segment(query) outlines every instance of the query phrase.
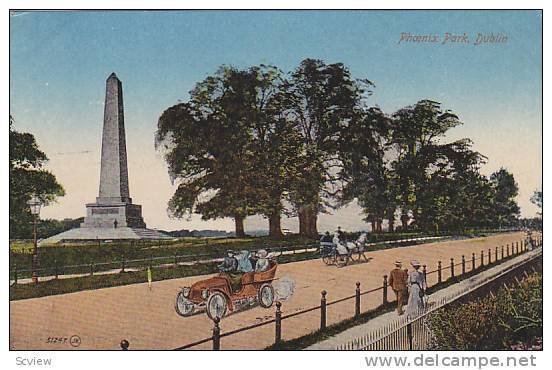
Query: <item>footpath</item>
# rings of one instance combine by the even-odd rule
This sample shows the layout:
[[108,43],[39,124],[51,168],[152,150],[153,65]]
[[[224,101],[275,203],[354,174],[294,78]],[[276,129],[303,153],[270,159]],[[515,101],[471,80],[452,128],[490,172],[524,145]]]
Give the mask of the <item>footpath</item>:
[[[537,256],[542,253],[542,248],[537,248],[491,268],[471,277],[436,292],[428,296],[428,302],[438,302],[444,299],[450,300],[461,295],[467,291],[482,284],[486,281],[498,276],[520,264]],[[400,321],[404,317],[398,315],[396,311],[393,311],[374,318],[368,322],[346,330],[334,336],[305,348],[305,350],[336,350],[344,345],[368,334],[380,332],[393,323]]]

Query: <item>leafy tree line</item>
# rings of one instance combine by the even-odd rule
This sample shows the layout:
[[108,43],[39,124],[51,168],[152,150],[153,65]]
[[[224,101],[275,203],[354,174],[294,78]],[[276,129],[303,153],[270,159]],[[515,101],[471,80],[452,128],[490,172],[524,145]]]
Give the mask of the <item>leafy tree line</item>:
[[285,73],[275,66],[261,65],[243,69],[225,66],[196,84],[188,99],[166,109],[159,118],[155,140],[156,148],[164,155],[171,178],[178,186],[168,205],[171,216],[182,217],[196,212],[206,219],[230,217],[235,220],[236,236],[243,236],[245,217],[259,214],[267,218],[271,237],[282,236],[280,221],[282,215],[298,216],[300,235],[317,238],[317,216],[357,200],[373,230],[382,231],[383,220],[387,220],[389,230],[393,230],[398,219],[401,230],[451,230],[469,227],[507,226],[515,223],[520,210],[515,201],[518,191],[513,175],[503,168],[486,178],[479,171],[486,158],[472,149],[472,143],[468,138],[446,143],[446,132],[462,123],[456,114],[442,108],[440,103],[425,99],[388,115],[368,102],[375,86],[370,80],[353,78],[349,69],[341,63],[327,64],[320,60],[304,59],[295,70]]
[[29,133],[15,131],[13,127],[14,121],[10,115],[9,122],[9,232],[10,238],[24,238],[28,239],[32,237],[33,219],[27,204],[33,194],[37,195],[43,204],[50,204],[56,197],[65,195],[63,187],[58,183],[54,175],[43,168],[48,159],[45,153],[40,150],[33,135]]

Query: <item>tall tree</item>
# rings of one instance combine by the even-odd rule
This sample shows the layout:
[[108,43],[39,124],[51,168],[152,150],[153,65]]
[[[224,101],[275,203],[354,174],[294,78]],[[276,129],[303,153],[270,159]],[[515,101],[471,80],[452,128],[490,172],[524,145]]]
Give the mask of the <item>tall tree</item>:
[[372,226],[372,231],[382,232],[382,220],[387,217],[392,230],[396,208],[394,175],[389,167],[385,157],[388,146],[388,138],[390,126],[390,120],[377,106],[364,110],[363,118],[352,123],[342,137],[340,155],[343,166],[340,174],[344,184],[340,200],[343,205],[356,198],[365,215],[365,221],[370,222]]
[[238,70],[228,67],[221,67],[215,74],[198,83],[190,93],[189,101],[177,104],[164,111],[159,119],[155,142],[156,148],[164,153],[171,179],[179,184],[169,203],[169,211],[175,218],[196,212],[201,214],[204,219],[223,217],[233,217],[237,236],[244,236],[244,219],[248,216],[256,213],[256,194],[251,187],[254,155],[249,149],[250,132],[247,128],[247,118],[240,102],[244,94],[246,76]]
[[169,204],[169,209],[174,216],[181,217],[186,213],[195,212],[200,213],[204,219],[223,217],[234,217],[237,237],[244,235],[243,221],[247,216],[259,213],[268,218],[271,236],[281,236],[280,215],[284,210],[283,201],[293,175],[294,151],[298,146],[296,135],[281,106],[283,102],[280,86],[283,82],[280,71],[276,67],[261,65],[242,70],[222,66],[218,72],[199,83],[191,93],[191,99],[168,109],[160,116],[156,138],[157,147],[164,151],[172,178],[179,182],[178,188]]
[[299,170],[290,192],[290,200],[298,214],[300,234],[311,237],[318,237],[317,224],[318,213],[324,210],[338,190],[339,173],[342,166],[339,156],[340,141],[344,133],[354,121],[361,119],[363,106],[366,97],[370,95],[373,84],[369,81],[353,79],[348,69],[342,63],[327,64],[320,60],[305,59],[291,75],[285,87],[287,117],[292,120],[301,140],[300,152],[296,159]]
[[537,206],[539,210],[537,213],[538,217],[542,217],[543,199],[543,194],[542,190],[535,190],[533,194],[530,199],[531,202]]
[[520,210],[515,199],[518,194],[518,186],[512,173],[503,168],[490,175],[490,181],[494,191],[494,195],[493,200],[494,210],[497,220],[499,226],[508,226],[514,224],[517,220]]
[[440,151],[443,147],[440,141],[449,129],[461,124],[459,117],[450,111],[442,109],[440,103],[429,100],[421,100],[413,106],[402,108],[393,114],[393,127],[391,141],[395,150],[395,158],[392,163],[393,170],[395,171],[399,190],[399,205],[401,209],[401,220],[403,229],[407,228],[409,219],[412,215],[418,227],[425,229],[423,213],[427,206],[428,196],[424,197],[424,193],[428,188],[429,175],[428,169],[440,156]]
[[9,179],[10,183],[9,190],[10,210],[9,214],[10,220],[10,238],[28,238],[31,234],[31,225],[32,217],[27,203],[33,195],[37,195],[43,204],[49,204],[57,198],[65,194],[63,187],[59,184],[52,173],[43,168],[48,159],[46,154],[40,150],[34,136],[30,133],[18,132],[13,127],[13,119],[10,115],[9,122]]

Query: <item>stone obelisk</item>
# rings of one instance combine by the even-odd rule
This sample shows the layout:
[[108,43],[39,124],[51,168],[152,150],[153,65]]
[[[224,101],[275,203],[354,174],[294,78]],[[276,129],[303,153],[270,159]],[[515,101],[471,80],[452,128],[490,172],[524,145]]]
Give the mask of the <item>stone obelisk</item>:
[[141,214],[141,206],[133,204],[130,197],[128,175],[124,117],[123,94],[122,83],[113,72],[106,81],[106,90],[104,110],[104,117],[102,139],[101,167],[100,176],[99,195],[96,199],[96,203],[87,204],[87,215],[81,227],[93,227],[114,228],[121,227],[142,228],[146,227]]
[[106,92],[104,110],[104,118],[102,140],[101,166],[99,196],[97,199],[97,203],[107,204],[112,203],[131,203],[129,192],[127,161],[124,120],[123,93],[121,82],[113,72],[108,78],[106,82]]
[[80,228],[75,228],[53,236],[42,241],[45,245],[68,241],[128,240],[137,239],[166,239],[171,237],[155,230],[147,229],[142,216],[142,209],[140,205],[133,204],[130,197],[128,176],[122,84],[113,72],[106,81],[106,90],[102,139],[101,163],[99,193],[95,203],[86,204],[86,216]]

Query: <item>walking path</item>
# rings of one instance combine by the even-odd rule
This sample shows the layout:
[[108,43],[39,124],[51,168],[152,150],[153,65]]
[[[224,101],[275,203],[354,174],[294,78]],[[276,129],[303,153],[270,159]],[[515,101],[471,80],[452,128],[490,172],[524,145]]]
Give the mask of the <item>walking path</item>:
[[[470,289],[478,286],[485,281],[497,276],[522,262],[533,258],[537,255],[542,254],[542,248],[539,248],[514,258],[491,268],[451,286],[441,289],[429,296],[428,302],[437,302],[445,298],[450,298],[459,296]],[[394,311],[376,317],[368,322],[346,330],[338,334],[304,349],[309,350],[334,350],[343,345],[351,342],[370,333],[383,332],[391,323],[396,322],[403,318]]]

